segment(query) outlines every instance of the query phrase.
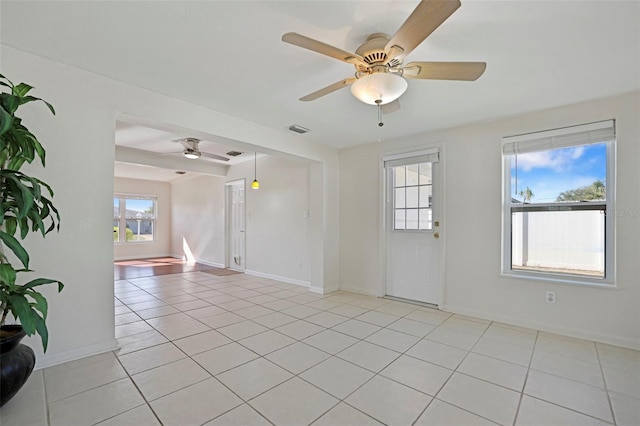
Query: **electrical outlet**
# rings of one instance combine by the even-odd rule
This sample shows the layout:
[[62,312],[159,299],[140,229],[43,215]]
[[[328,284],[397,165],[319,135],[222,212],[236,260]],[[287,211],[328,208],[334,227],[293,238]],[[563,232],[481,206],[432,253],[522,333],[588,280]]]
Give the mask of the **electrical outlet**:
[[555,292],[551,291],[547,291],[546,294],[546,302],[549,303],[555,303],[556,301],[556,296]]

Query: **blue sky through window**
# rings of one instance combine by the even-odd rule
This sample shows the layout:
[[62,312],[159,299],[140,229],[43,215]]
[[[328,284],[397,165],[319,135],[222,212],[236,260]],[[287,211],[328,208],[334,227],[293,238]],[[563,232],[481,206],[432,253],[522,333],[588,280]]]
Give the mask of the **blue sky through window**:
[[606,143],[595,144],[528,153],[517,154],[517,192],[516,188],[516,176],[515,159],[512,155],[511,164],[511,196],[516,199],[522,200],[520,192],[529,187],[534,195],[531,199],[530,203],[542,203],[555,202],[557,197],[561,192],[591,185],[594,181],[599,180],[606,184]]
[[133,199],[126,199],[126,206],[127,210],[131,210],[140,212],[144,212],[153,206],[153,200]]

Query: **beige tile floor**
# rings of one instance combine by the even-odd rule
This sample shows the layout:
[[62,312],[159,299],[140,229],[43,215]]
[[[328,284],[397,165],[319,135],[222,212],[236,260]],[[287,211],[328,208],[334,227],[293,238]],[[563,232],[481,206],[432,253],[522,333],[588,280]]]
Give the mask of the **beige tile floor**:
[[304,288],[250,276],[217,277],[199,271],[177,274],[115,282],[116,333],[121,349],[34,372],[22,391],[0,411],[1,426],[24,425],[74,426],[79,425],[295,425],[491,425],[640,425],[640,352],[443,312],[419,306],[338,291],[327,295],[311,294]]

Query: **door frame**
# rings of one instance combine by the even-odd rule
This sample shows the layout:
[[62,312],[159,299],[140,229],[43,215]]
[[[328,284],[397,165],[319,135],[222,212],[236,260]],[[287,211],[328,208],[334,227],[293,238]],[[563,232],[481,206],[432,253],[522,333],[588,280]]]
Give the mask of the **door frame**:
[[436,182],[436,187],[439,193],[440,212],[438,218],[434,217],[433,220],[439,220],[441,224],[439,228],[441,249],[439,272],[438,309],[445,307],[445,265],[446,243],[446,219],[445,204],[446,199],[445,186],[445,170],[444,166],[445,154],[445,149],[443,144],[435,144],[416,147],[410,150],[405,149],[396,151],[381,152],[379,156],[379,170],[378,183],[380,188],[378,192],[379,220],[378,270],[379,278],[379,282],[376,296],[383,298],[386,294],[387,262],[387,228],[389,223],[388,218],[386,204],[387,197],[390,196],[388,189],[387,178],[384,166],[384,158],[391,155],[410,154],[432,149],[438,149],[439,155],[438,168],[439,182]]
[[244,257],[242,272],[246,271],[246,250],[247,252],[246,242],[246,178],[241,178],[233,181],[225,182],[225,257],[224,268],[231,268],[232,265],[231,260],[231,246],[232,242],[231,233],[231,190],[233,186],[241,184],[244,190],[245,196],[245,202],[244,219],[245,227],[243,235],[244,243],[243,245],[244,249],[244,253],[242,254]]

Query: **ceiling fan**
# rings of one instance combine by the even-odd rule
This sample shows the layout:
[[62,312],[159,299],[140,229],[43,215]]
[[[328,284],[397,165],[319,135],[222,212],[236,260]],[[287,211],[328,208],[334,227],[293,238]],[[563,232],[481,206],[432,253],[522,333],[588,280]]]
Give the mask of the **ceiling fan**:
[[195,138],[185,138],[181,139],[173,140],[173,142],[177,142],[181,143],[184,148],[182,152],[178,152],[163,154],[164,155],[172,155],[181,154],[185,157],[189,159],[197,159],[201,157],[205,157],[214,159],[222,161],[229,161],[229,158],[222,156],[205,152],[199,151],[199,144],[200,140]]
[[[381,106],[396,101],[405,91],[408,85],[406,79],[458,80],[474,81],[482,75],[486,68],[486,62],[411,62],[403,66],[403,60],[408,55],[461,6],[460,0],[422,0],[412,13],[392,37],[382,33],[371,34],[361,46],[352,53],[293,32],[287,33],[282,36],[283,41],[339,60],[355,66],[355,76],[344,79],[300,98],[301,101],[311,101],[350,85],[352,94],[361,101],[368,104]],[[390,110],[399,109],[397,105]]]

